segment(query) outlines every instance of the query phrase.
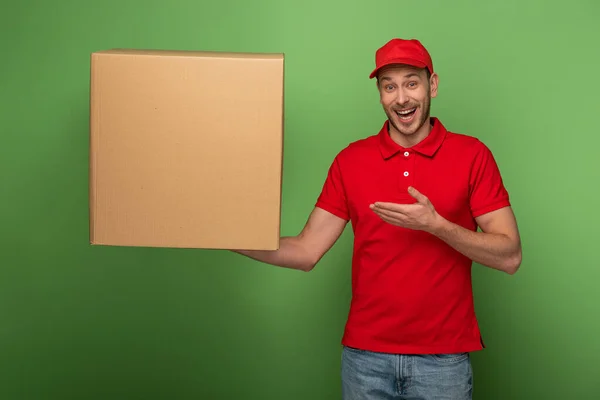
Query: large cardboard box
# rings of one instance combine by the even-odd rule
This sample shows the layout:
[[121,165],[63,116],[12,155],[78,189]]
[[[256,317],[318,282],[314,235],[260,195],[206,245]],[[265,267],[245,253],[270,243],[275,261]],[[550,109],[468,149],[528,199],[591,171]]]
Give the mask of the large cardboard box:
[[91,54],[90,133],[90,242],[97,245],[223,249],[277,249],[279,244],[283,145],[284,54],[257,54],[216,52],[112,49]]

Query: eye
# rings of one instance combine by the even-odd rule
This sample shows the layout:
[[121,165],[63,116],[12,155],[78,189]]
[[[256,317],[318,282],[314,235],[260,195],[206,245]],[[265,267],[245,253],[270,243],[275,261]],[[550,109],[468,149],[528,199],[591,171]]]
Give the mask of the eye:
[[410,88],[413,88],[417,86],[417,83],[413,81],[414,82],[409,82],[408,85]]

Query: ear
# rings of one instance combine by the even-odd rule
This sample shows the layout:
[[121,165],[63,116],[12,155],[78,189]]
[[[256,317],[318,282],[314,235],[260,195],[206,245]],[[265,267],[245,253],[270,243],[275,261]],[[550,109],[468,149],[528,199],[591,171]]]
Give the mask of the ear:
[[430,94],[431,98],[437,97],[439,79],[438,75],[435,73],[433,73],[430,78]]

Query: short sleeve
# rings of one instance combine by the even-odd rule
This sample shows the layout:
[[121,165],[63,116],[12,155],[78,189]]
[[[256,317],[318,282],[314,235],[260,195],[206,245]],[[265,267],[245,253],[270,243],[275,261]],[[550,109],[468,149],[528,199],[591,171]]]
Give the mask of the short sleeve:
[[483,143],[479,142],[479,148],[475,157],[471,172],[470,181],[470,204],[471,212],[474,218],[510,205],[509,195],[504,185],[498,166],[492,153]]
[[346,194],[343,183],[339,158],[336,157],[330,167],[320,194],[315,205],[347,221],[350,220]]

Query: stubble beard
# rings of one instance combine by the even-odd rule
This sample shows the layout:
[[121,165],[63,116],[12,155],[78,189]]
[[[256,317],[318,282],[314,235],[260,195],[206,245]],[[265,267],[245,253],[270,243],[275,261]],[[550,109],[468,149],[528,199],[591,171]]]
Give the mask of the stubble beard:
[[422,128],[424,124],[429,122],[430,118],[430,112],[431,98],[429,95],[424,103],[424,107],[421,111],[418,122],[415,128],[408,130],[403,129],[394,122],[394,115],[397,119],[397,114],[393,111],[391,111],[392,115],[386,109],[386,115],[387,113],[389,123],[394,127],[396,131],[403,135],[409,135],[413,134],[417,132]]

